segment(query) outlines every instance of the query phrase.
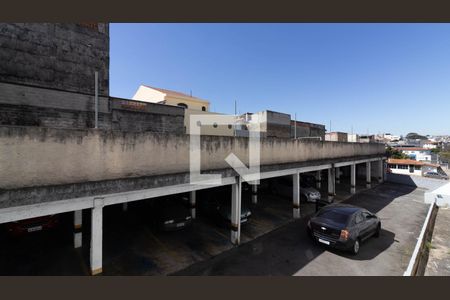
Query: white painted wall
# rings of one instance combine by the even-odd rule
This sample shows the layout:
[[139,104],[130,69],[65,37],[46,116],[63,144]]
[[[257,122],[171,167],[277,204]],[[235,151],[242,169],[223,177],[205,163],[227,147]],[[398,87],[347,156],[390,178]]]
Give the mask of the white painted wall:
[[450,206],[450,183],[448,183],[430,192],[425,193],[424,199],[425,203],[430,203],[436,202],[436,205],[440,207],[446,207]]
[[136,92],[132,99],[134,100],[141,101],[145,102],[158,103],[165,100],[165,98],[166,94],[156,90],[141,85]]

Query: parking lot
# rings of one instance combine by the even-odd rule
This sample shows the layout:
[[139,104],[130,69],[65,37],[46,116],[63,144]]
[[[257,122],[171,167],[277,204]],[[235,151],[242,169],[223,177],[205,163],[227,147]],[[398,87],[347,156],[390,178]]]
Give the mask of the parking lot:
[[307,218],[303,218],[280,228],[258,239],[220,255],[211,260],[193,265],[175,274],[178,275],[402,275],[407,266],[427,213],[427,206],[423,202],[424,190],[404,185],[385,183],[368,190],[362,191],[344,202],[364,207],[378,214],[382,223],[382,230],[380,238],[372,238],[363,243],[359,254],[355,256],[344,252],[326,249],[325,247],[312,243],[306,232]]
[[[315,205],[311,203],[301,203],[301,219],[296,221],[292,217],[292,204],[291,199],[264,192],[259,193],[257,205],[251,203],[250,195],[244,193],[242,201],[250,207],[252,215],[248,223],[241,227],[241,247],[234,247],[230,241],[230,230],[199,214],[191,226],[183,230],[172,232],[162,232],[154,227],[145,201],[131,203],[125,212],[120,205],[106,207],[104,214],[103,275],[156,275],[179,274],[261,274],[305,275],[350,274],[400,274],[403,267],[407,264],[426,211],[422,198],[423,191],[403,186],[384,184],[365,192],[365,181],[358,181],[357,188],[361,192],[347,201],[380,213],[384,230],[380,239],[367,241],[356,259],[344,254],[326,251],[314,245],[307,239],[304,228],[307,217],[315,211]],[[56,230],[31,234],[18,238],[11,238],[3,233],[1,237],[0,275],[89,275],[89,211],[83,211],[83,248],[73,249],[72,230],[73,214],[63,214],[60,218],[60,225]],[[343,179],[336,189],[336,199],[341,202],[351,196],[348,180]],[[326,197],[326,184],[322,184],[321,194]]]

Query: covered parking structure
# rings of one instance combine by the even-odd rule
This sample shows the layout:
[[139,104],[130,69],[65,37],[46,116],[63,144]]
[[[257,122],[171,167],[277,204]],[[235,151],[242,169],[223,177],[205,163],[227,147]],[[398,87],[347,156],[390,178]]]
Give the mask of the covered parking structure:
[[[189,183],[188,142],[185,136],[163,136],[151,133],[133,134],[116,134],[92,130],[75,131],[56,129],[28,128],[0,128],[0,143],[4,150],[0,159],[4,167],[0,174],[3,190],[0,197],[0,223],[9,222],[67,212],[74,212],[74,247],[82,247],[82,209],[91,209],[90,271],[93,275],[102,273],[103,233],[103,207],[111,205],[126,205],[130,202],[180,193],[190,193],[191,215],[195,218],[196,191],[222,185],[231,185],[231,242],[236,245],[240,243],[241,226],[240,222],[242,178],[219,159],[232,151],[245,159],[248,154],[244,138],[220,137],[207,137],[202,143],[203,171],[222,174],[222,184],[211,185],[207,182]],[[293,177],[292,201],[294,218],[300,218],[300,173],[328,170],[328,197],[332,198],[335,194],[336,168],[351,166],[352,194],[355,190],[356,164],[366,164],[368,183],[371,177],[371,163],[379,164],[377,177],[382,181],[384,170],[384,149],[383,145],[290,140],[286,139],[263,139],[261,150],[261,179],[289,176]],[[257,184],[252,182],[252,201],[257,204]]]

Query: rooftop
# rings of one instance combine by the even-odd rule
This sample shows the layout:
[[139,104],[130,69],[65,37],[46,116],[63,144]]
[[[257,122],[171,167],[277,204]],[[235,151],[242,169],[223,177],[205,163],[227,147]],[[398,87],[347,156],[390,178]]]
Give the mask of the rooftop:
[[147,85],[142,85],[142,86],[153,89],[166,94],[167,95],[177,97],[191,98],[194,100],[205,102],[209,102],[208,101],[197,97],[176,91],[160,88],[154,87]]
[[439,165],[428,163],[423,162],[410,159],[395,159],[389,158],[388,161],[389,164],[393,164],[408,165],[428,166],[438,167]]

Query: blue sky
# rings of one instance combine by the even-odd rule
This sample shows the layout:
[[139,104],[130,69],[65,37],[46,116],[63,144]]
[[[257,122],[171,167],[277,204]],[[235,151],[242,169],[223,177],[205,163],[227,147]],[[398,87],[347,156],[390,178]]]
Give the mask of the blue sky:
[[239,113],[254,112],[268,109],[297,115],[298,120],[320,123],[330,129],[363,134],[389,132],[395,134],[414,132],[425,134],[450,134],[450,24],[110,24],[110,95],[131,98],[140,84],[145,84],[192,94],[210,101],[214,112],[234,113],[234,101],[237,100]]

